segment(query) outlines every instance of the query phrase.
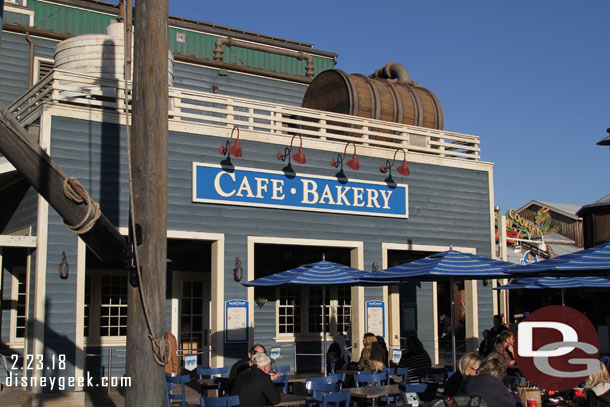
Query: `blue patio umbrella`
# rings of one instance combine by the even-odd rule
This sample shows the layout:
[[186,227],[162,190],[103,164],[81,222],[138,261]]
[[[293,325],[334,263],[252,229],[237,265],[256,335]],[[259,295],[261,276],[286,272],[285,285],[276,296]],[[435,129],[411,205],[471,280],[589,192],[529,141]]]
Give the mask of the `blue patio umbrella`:
[[326,375],[326,344],[325,303],[325,287],[330,286],[373,285],[386,284],[367,280],[373,273],[331,262],[324,260],[318,262],[301,266],[296,268],[263,277],[243,283],[242,284],[247,287],[265,287],[288,286],[315,286],[322,287],[322,292],[323,296],[322,303],[322,320],[324,351],[323,350],[324,370]]
[[572,276],[610,276],[610,243],[605,243],[600,245],[568,254],[526,265],[520,266],[514,266],[506,271],[515,277],[520,276],[526,277],[533,276],[567,277]]
[[537,278],[533,277],[528,277],[524,278],[516,279],[509,284],[494,288],[495,290],[506,289],[561,289],[562,297],[562,305],[565,305],[564,292],[565,288],[572,288],[587,287],[610,288],[610,280],[598,277],[541,277]]
[[456,358],[454,306],[455,305],[453,289],[454,281],[481,279],[505,278],[510,277],[503,271],[515,264],[453,250],[436,253],[420,259],[389,268],[366,277],[368,281],[387,280],[403,281],[407,280],[422,281],[429,281],[450,280],[450,290],[452,337],[453,368],[456,369]]

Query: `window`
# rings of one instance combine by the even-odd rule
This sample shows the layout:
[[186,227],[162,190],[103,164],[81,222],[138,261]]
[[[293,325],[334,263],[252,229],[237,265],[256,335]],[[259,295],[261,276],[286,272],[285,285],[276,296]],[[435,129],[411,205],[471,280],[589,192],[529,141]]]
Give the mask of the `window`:
[[279,335],[288,337],[297,336],[319,336],[322,332],[322,311],[324,306],[326,333],[340,331],[347,332],[351,318],[351,287],[326,288],[325,296],[323,305],[322,287],[300,288],[292,287],[288,288],[280,287],[278,291],[278,319],[277,323]]
[[87,272],[85,283],[84,335],[90,343],[119,342],[125,340],[127,329],[127,298],[128,284],[126,272],[100,271]]
[[35,57],[33,77],[33,83],[35,84],[47,74],[54,69],[54,60],[52,59],[39,57]]
[[279,319],[278,324],[280,334],[301,334],[301,290],[296,288],[290,288],[279,288],[279,306],[278,315]]
[[11,300],[9,304],[10,312],[10,318],[11,322],[10,327],[10,343],[18,345],[23,344],[25,336],[26,320],[27,288],[27,274],[24,267],[15,267],[9,275],[11,284],[10,297]]

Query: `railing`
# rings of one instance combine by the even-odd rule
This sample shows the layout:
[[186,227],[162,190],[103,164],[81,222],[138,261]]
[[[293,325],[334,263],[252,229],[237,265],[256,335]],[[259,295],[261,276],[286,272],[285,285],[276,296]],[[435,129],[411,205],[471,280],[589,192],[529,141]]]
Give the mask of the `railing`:
[[[347,115],[246,99],[169,87],[169,121],[185,122],[221,128],[231,128],[236,125],[245,130],[264,135],[285,136],[290,137],[295,134],[301,134],[304,138],[345,142],[352,141],[359,145],[387,149],[403,148],[408,151],[434,155],[445,158],[480,159],[479,138],[474,136]],[[12,104],[9,109],[24,123],[32,122],[36,117],[39,108],[43,102],[74,105],[123,111],[125,106],[124,100],[125,86],[122,80],[103,78],[73,72],[54,70],[49,73],[28,92]]]

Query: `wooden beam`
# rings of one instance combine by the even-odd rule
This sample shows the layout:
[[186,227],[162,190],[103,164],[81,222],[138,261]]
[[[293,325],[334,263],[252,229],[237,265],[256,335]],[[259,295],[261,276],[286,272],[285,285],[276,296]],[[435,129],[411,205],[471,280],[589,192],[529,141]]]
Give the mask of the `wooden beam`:
[[4,235],[0,235],[0,247],[19,247],[32,248],[36,248],[37,244],[37,236],[26,236]]
[[[137,25],[135,32],[135,43],[132,115],[133,121],[130,152],[133,208],[133,221],[136,225],[136,253],[137,267],[142,272],[138,287],[129,286],[128,293],[127,362],[126,376],[131,377],[131,386],[126,389],[125,407],[145,406],[158,407],[165,406],[165,367],[156,362],[148,335],[160,338],[164,335],[165,327],[166,266],[167,256],[167,198],[168,162],[168,0],[137,0],[135,7],[135,21]],[[126,19],[127,25],[132,21]]]
[[[65,223],[69,225],[78,225],[86,216],[90,221],[94,217],[88,210],[88,204],[77,203],[67,197],[64,192],[64,182],[67,177],[40,145],[31,140],[30,135],[4,106],[0,104],[0,151],[23,176],[63,218]],[[103,261],[110,262],[118,260],[126,261],[129,257],[129,247],[124,237],[119,234],[116,228],[102,213],[88,232],[79,235],[96,255]]]

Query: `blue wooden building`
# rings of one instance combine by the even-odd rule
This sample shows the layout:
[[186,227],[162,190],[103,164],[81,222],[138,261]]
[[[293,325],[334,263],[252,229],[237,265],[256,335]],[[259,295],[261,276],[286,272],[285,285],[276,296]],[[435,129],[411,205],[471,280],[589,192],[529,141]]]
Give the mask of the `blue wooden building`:
[[[304,371],[321,370],[320,358],[308,356],[322,353],[322,288],[245,289],[238,280],[240,269],[246,281],[324,258],[365,270],[381,269],[452,248],[491,257],[494,245],[493,164],[480,160],[479,137],[432,128],[301,107],[307,88],[321,73],[333,69],[338,55],[309,44],[170,16],[170,46],[174,63],[170,74],[168,222],[167,328],[176,335],[181,352],[197,352],[199,365],[228,366],[244,355],[249,344],[260,342],[269,347],[281,347],[279,363]],[[29,186],[4,157],[0,161],[0,215],[1,287],[0,352],[6,355],[42,355],[44,368],[24,372],[37,377],[124,375],[127,316],[127,275],[122,269],[101,263],[77,236],[67,231],[60,216]],[[57,64],[56,46],[66,40],[78,45],[85,33],[103,35],[120,14],[117,4],[86,0],[5,0],[0,52],[0,98],[69,177],[77,177],[121,232],[127,234],[129,187],[126,144],[125,83],[116,72],[98,74]],[[447,310],[448,286],[438,283],[412,283],[401,286],[328,288],[326,310],[329,339],[335,331],[351,332],[354,360],[359,358],[362,335],[369,330],[384,336],[389,348],[401,348],[401,337],[418,334],[436,363],[443,362],[438,343],[438,316]],[[465,338],[473,346],[481,330],[491,325],[491,315],[497,308],[489,283],[467,281],[459,292],[458,311],[465,313]],[[243,153],[240,157],[222,155],[218,149],[238,133]],[[276,158],[292,144],[294,154],[301,145],[307,162]],[[64,252],[70,266],[68,279],[61,279],[57,270]],[[404,157],[411,171],[408,177],[396,171]],[[397,162],[389,172],[381,173],[379,168],[395,158]],[[62,369],[51,361],[62,354],[67,363]],[[357,151],[359,170],[347,165]],[[339,155],[346,160],[336,168],[329,163]],[[220,42],[222,59],[214,52]],[[77,385],[65,390],[83,390]],[[218,41],[232,39],[232,45]]]

